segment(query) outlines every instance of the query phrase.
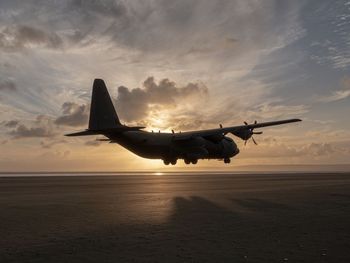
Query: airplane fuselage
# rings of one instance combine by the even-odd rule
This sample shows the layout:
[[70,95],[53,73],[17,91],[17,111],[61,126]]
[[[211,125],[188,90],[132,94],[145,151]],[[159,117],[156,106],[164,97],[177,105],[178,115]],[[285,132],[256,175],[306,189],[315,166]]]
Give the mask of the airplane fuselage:
[[259,123],[256,121],[249,125],[246,121],[243,125],[224,127],[220,124],[218,128],[180,132],[165,133],[149,132],[142,130],[146,127],[136,126],[128,126],[121,123],[116,112],[112,101],[105,84],[102,79],[95,79],[92,92],[88,129],[74,133],[66,134],[66,136],[80,136],[103,135],[109,138],[100,140],[119,144],[130,151],[141,157],[151,159],[162,159],[166,165],[171,164],[175,165],[178,159],[183,159],[186,164],[196,164],[199,159],[221,159],[226,163],[230,163],[230,158],[238,154],[239,150],[236,144],[227,134],[233,135],[245,141],[245,145],[250,138],[257,145],[253,135],[262,134],[262,131],[255,131],[254,129],[271,126],[284,124],[302,121],[299,119],[289,119]]
[[202,137],[197,137],[184,141],[179,141],[174,139],[174,135],[171,133],[157,133],[142,131],[127,131],[129,132],[124,132],[117,135],[113,134],[114,135],[105,134],[112,142],[117,143],[139,156],[151,159],[163,159],[166,164],[176,162],[177,159],[183,159],[187,162],[195,163],[199,159],[224,159],[228,160],[239,153],[239,149],[233,140],[227,136],[223,136],[214,140],[209,140]]

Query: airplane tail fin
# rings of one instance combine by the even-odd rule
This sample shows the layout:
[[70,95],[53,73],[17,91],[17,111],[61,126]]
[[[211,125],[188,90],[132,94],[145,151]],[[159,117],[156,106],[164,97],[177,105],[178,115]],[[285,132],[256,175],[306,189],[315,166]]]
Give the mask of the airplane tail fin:
[[121,124],[118,117],[107,89],[105,84],[102,79],[95,79],[93,84],[93,88],[91,101],[90,114],[89,124],[88,129],[93,131],[94,130],[100,130],[111,129],[116,128],[121,126]]
[[67,134],[65,136],[82,136],[104,134],[102,135],[111,134],[115,134],[122,133],[128,131],[137,131],[141,129],[146,128],[140,126],[130,127],[122,125],[120,122],[105,84],[102,79],[95,79],[93,84],[92,97],[91,99],[90,114],[88,129],[78,132]]

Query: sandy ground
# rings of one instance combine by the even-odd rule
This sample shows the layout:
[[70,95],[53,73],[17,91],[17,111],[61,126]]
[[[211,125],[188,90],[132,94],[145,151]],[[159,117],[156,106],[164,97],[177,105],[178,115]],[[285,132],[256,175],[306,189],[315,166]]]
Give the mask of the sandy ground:
[[259,174],[253,175],[207,174],[167,174],[159,176],[152,174],[100,176],[31,177],[0,178],[0,262],[338,262],[350,262],[350,174]]

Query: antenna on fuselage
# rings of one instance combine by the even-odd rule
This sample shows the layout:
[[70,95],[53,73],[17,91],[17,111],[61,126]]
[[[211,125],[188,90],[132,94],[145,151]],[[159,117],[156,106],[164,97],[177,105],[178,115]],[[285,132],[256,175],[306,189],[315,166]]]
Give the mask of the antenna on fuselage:
[[172,134],[174,134],[174,130],[172,130]]

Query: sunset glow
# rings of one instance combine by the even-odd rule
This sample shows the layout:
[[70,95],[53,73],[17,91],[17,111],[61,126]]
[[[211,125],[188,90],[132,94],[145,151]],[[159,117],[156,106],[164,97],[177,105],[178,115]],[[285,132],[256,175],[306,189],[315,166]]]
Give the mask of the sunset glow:
[[[296,125],[264,129],[264,134],[255,136],[259,146],[249,142],[245,147],[239,138],[233,137],[242,151],[228,167],[263,165],[347,165],[350,159],[350,126],[347,114],[350,110],[350,61],[348,31],[350,5],[345,1],[286,1],[212,1],[188,2],[136,1],[106,2],[98,1],[67,1],[43,1],[38,10],[36,1],[26,1],[26,5],[15,1],[2,1],[0,17],[0,126],[0,171],[41,171],[45,170],[74,171],[101,170],[105,171],[165,169],[162,161],[143,159],[115,144],[96,141],[96,136],[66,139],[64,133],[82,130],[87,127],[92,83],[95,78],[103,78],[106,82],[122,124],[146,126],[146,131],[165,132],[217,128],[221,124],[225,126],[240,125],[244,122],[259,122],[288,118],[300,118],[304,121]],[[228,169],[221,162],[202,160],[196,165],[201,169]],[[176,169],[187,167],[180,160],[176,167],[166,169]]]

